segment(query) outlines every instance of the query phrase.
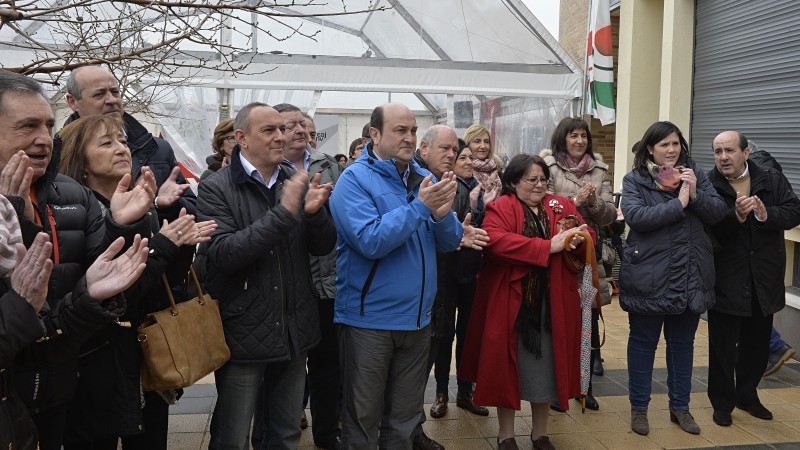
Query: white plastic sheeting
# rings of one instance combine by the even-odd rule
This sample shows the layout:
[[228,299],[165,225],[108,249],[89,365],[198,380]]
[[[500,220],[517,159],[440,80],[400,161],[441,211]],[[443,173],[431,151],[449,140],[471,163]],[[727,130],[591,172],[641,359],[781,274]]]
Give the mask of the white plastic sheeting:
[[[469,122],[482,123],[492,129],[496,152],[509,157],[519,152],[534,153],[547,146],[549,135],[560,118],[574,113],[584,79],[575,64],[520,0],[345,0],[312,1],[309,5],[271,7],[274,12],[304,17],[283,17],[279,21],[245,12],[236,12],[231,34],[219,37],[242,51],[225,55],[238,61],[253,61],[245,70],[235,73],[210,69],[178,70],[175,76],[189,87],[160,94],[161,104],[156,118],[179,152],[203,169],[210,134],[220,114],[219,105],[229,99],[228,111],[234,114],[240,107],[254,100],[270,104],[290,102],[305,110],[320,110],[341,115],[367,113],[376,106],[390,100],[405,103],[419,115],[430,115],[434,122],[451,124],[461,134]],[[13,47],[15,36],[9,27],[0,28],[0,46],[4,53],[3,66],[19,65],[33,56]],[[47,22],[25,30],[40,42],[58,44],[69,42],[69,36],[52,32]],[[191,64],[191,58],[214,60],[221,56],[204,45],[187,41],[179,47],[195,56],[183,55],[181,62]],[[152,17],[167,29],[185,27],[184,23]],[[143,84],[155,90],[161,81],[144,79]],[[182,19],[191,22],[192,9],[182,8]],[[161,35],[153,33],[144,40],[157,43]],[[386,8],[358,14],[338,15],[347,12]],[[296,35],[281,41],[296,30],[312,38]],[[344,136],[346,142],[356,136]]]

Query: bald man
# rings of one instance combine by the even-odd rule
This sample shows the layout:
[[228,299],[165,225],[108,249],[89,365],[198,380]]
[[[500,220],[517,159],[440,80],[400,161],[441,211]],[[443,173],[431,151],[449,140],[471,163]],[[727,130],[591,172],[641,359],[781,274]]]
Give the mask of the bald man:
[[708,395],[714,409],[713,420],[718,426],[730,426],[732,422],[731,413],[735,406],[760,419],[771,420],[774,415],[760,402],[756,390],[767,363],[773,316],[785,306],[784,276],[786,265],[784,231],[800,225],[800,203],[784,174],[773,169],[759,166],[749,160],[748,139],[739,131],[726,131],[716,136],[712,145],[716,167],[709,172],[709,179],[728,207],[726,218],[711,228],[718,246],[715,252],[715,285],[716,303],[708,313],[709,333],[709,364]]
[[437,253],[456,250],[462,237],[463,227],[450,211],[456,192],[456,180],[452,172],[446,172],[435,183],[431,174],[413,161],[416,144],[417,124],[413,113],[402,104],[386,104],[373,110],[369,129],[371,141],[360,155],[340,177],[330,203],[338,234],[337,279],[334,321],[339,324],[339,339],[344,396],[343,445],[348,449],[382,448],[406,450],[412,449],[412,436],[422,408],[430,339],[431,311],[437,288]]

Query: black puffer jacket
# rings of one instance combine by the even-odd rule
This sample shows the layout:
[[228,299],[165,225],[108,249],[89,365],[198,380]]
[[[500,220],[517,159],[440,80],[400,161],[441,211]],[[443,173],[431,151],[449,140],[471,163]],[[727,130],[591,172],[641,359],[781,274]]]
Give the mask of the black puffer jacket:
[[274,188],[277,205],[271,204],[265,187],[250,177],[245,171],[240,160],[240,151],[237,145],[233,152],[231,164],[199,184],[198,216],[200,220],[215,220],[218,226],[207,249],[208,256],[206,286],[212,297],[219,300],[226,340],[231,352],[231,360],[238,362],[269,362],[286,360],[312,349],[320,339],[317,296],[313,288],[309,264],[309,255],[326,255],[334,248],[336,241],[335,227],[328,213],[322,210],[311,216],[292,216],[279,202],[283,184],[294,172],[284,166],[278,166],[280,171]]
[[670,192],[659,190],[650,175],[632,171],[623,178],[622,212],[630,228],[623,253],[619,276],[620,304],[623,310],[640,314],[679,314],[688,309],[700,315],[714,305],[714,271],[713,250],[709,227],[723,219],[727,208],[712,186],[704,172],[698,170],[693,161],[689,160],[689,165],[697,175],[697,198],[684,209],[678,198],[678,191]]
[[[85,279],[81,278],[72,291],[58,302],[55,308],[45,307],[38,316],[27,301],[12,289],[7,279],[0,282],[0,369],[0,448],[37,449],[38,437],[27,407],[22,400],[32,400],[30,395],[24,388],[29,386],[18,384],[27,382],[29,378],[20,374],[20,363],[29,364],[31,359],[35,362],[58,361],[68,355],[63,355],[61,350],[68,347],[56,344],[82,338],[87,333],[97,329],[97,324],[107,323],[124,311],[125,304],[123,296],[116,296],[100,304],[91,299],[88,293]],[[32,401],[35,406],[44,406],[45,400],[71,394],[71,388],[67,393],[55,387],[68,388],[70,380],[74,383],[75,373],[65,373],[67,380],[60,380],[55,377],[60,374],[58,368],[71,367],[68,363],[58,366],[54,364],[39,372],[41,380],[35,385],[41,389],[42,401]],[[45,329],[49,330],[60,329],[63,334],[46,341]]]
[[753,214],[749,215],[744,223],[740,223],[735,215],[736,193],[723,175],[715,168],[707,175],[727,206],[726,217],[712,228],[715,244],[716,278],[716,303],[713,310],[727,314],[741,316],[751,316],[752,292],[754,288],[763,315],[771,315],[781,310],[785,304],[784,278],[786,265],[784,231],[800,224],[800,202],[784,175],[774,169],[762,168],[750,160],[748,164],[751,180],[751,195],[756,195],[761,199],[767,209],[767,220],[763,223],[756,220]]
[[23,238],[27,247],[37,231],[45,231],[54,245],[54,257],[57,261],[49,278],[47,303],[40,314],[53,318],[45,322],[49,340],[32,344],[19,353],[13,375],[15,388],[32,413],[62,404],[72,396],[77,378],[77,357],[81,343],[95,332],[112,321],[124,312],[124,302],[108,300],[100,306],[93,303],[82,306],[69,298],[88,268],[116,237],[123,236],[130,242],[136,233],[147,235],[148,229],[147,222],[142,220],[130,225],[119,225],[109,216],[104,219],[100,207],[91,191],[66,176],[57,174],[60,153],[55,151],[46,172],[35,184],[38,202],[36,208],[45,225],[41,226],[26,219],[18,212]]
[[[137,329],[147,314],[168,308],[169,302],[161,277],[165,272],[171,287],[183,284],[194,252],[194,246],[178,247],[159,231],[160,226],[154,210],[150,212],[149,253],[145,270],[135,284],[124,293],[127,303],[126,313],[120,319],[120,323],[130,322],[130,326],[115,324],[108,325],[93,335],[82,345],[79,360],[80,375],[74,397],[68,404],[65,442],[87,442],[135,434],[144,429],[140,380],[142,358],[140,345],[137,338]],[[108,211],[109,202],[99,194],[94,193],[98,200]],[[179,303],[182,298],[176,295],[175,300]]]

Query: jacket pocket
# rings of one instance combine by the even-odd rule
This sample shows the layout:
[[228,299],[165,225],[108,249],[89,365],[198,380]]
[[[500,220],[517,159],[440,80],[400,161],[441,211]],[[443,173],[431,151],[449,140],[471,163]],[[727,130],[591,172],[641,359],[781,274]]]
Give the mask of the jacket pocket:
[[659,272],[659,276],[664,276],[666,272],[657,270],[658,268],[652,265],[645,256],[643,250],[637,242],[635,244],[624,247],[623,252],[622,260],[619,271],[619,275],[620,291],[627,294],[646,297],[652,295],[653,277],[655,272]]
[[[246,313],[258,295],[257,290],[252,287],[249,289],[245,288],[238,293],[231,296],[229,300],[220,301],[219,306],[221,318],[223,321]],[[248,287],[246,283],[244,287]]]

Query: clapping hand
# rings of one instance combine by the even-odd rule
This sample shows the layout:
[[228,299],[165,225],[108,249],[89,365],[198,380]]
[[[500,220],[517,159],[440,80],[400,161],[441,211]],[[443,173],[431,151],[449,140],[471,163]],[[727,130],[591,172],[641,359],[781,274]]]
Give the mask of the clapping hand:
[[746,196],[740,195],[737,191],[737,198],[735,204],[735,208],[736,214],[740,222],[744,222],[751,211],[753,212],[757,220],[761,221],[765,221],[767,217],[767,212],[765,206],[758,196]]
[[122,292],[130,287],[138,278],[145,269],[148,254],[147,239],[143,239],[137,234],[131,247],[122,254],[115,258],[113,257],[124,247],[124,238],[119,237],[102,253],[88,269],[85,276],[89,295],[94,300],[99,303]]
[[30,199],[30,191],[34,170],[29,165],[29,157],[21,150],[11,156],[0,174],[0,194],[7,196],[14,196],[21,197],[25,202],[24,217],[30,221],[34,221],[34,207]]
[[584,181],[581,187],[576,194],[574,202],[576,206],[580,206],[584,205],[593,206],[595,205],[597,200],[596,191],[596,187],[590,182]]
[[167,179],[158,190],[156,198],[156,207],[163,208],[174,205],[181,197],[190,186],[189,184],[177,184],[177,178],[180,172],[180,168],[176,166],[172,170],[169,177]]
[[688,185],[689,193],[689,197],[692,201],[696,198],[697,194],[696,186],[697,184],[697,179],[696,175],[692,169],[688,168],[680,168],[680,179],[684,185]]
[[308,215],[313,215],[323,207],[330,197],[333,187],[332,183],[319,184],[322,175],[318,173],[314,176],[309,185],[309,189],[306,193],[304,205],[304,212]]
[[454,173],[450,171],[443,174],[441,179],[436,183],[432,183],[432,175],[427,175],[420,185],[418,199],[430,209],[434,219],[438,221],[442,220],[450,211],[455,197],[457,185],[456,177]]
[[289,180],[284,181],[279,203],[290,212],[292,216],[296,216],[298,214],[303,193],[308,183],[308,177],[306,173],[297,171]]
[[151,170],[146,165],[142,169],[142,174],[134,189],[128,190],[133,176],[129,174],[125,174],[120,181],[110,201],[110,208],[112,216],[117,223],[125,225],[130,224],[138,220],[145,215],[153,204],[156,190],[156,183],[155,178]]
[[209,241],[211,235],[217,227],[217,223],[211,220],[200,222],[195,222],[195,216],[187,214],[185,208],[181,208],[178,218],[169,223],[165,220],[159,232],[179,247],[185,245],[194,245]]
[[16,244],[16,266],[11,276],[11,287],[31,305],[37,314],[42,308],[47,298],[49,278],[53,267],[53,263],[50,257],[53,248],[46,233],[38,233],[33,242],[30,249],[26,250],[23,244]]
[[471,226],[471,221],[472,217],[471,213],[467,213],[463,222],[462,221],[463,229],[463,235],[458,250],[462,248],[470,248],[476,250],[482,250],[489,241],[488,233],[484,230],[480,228]]

